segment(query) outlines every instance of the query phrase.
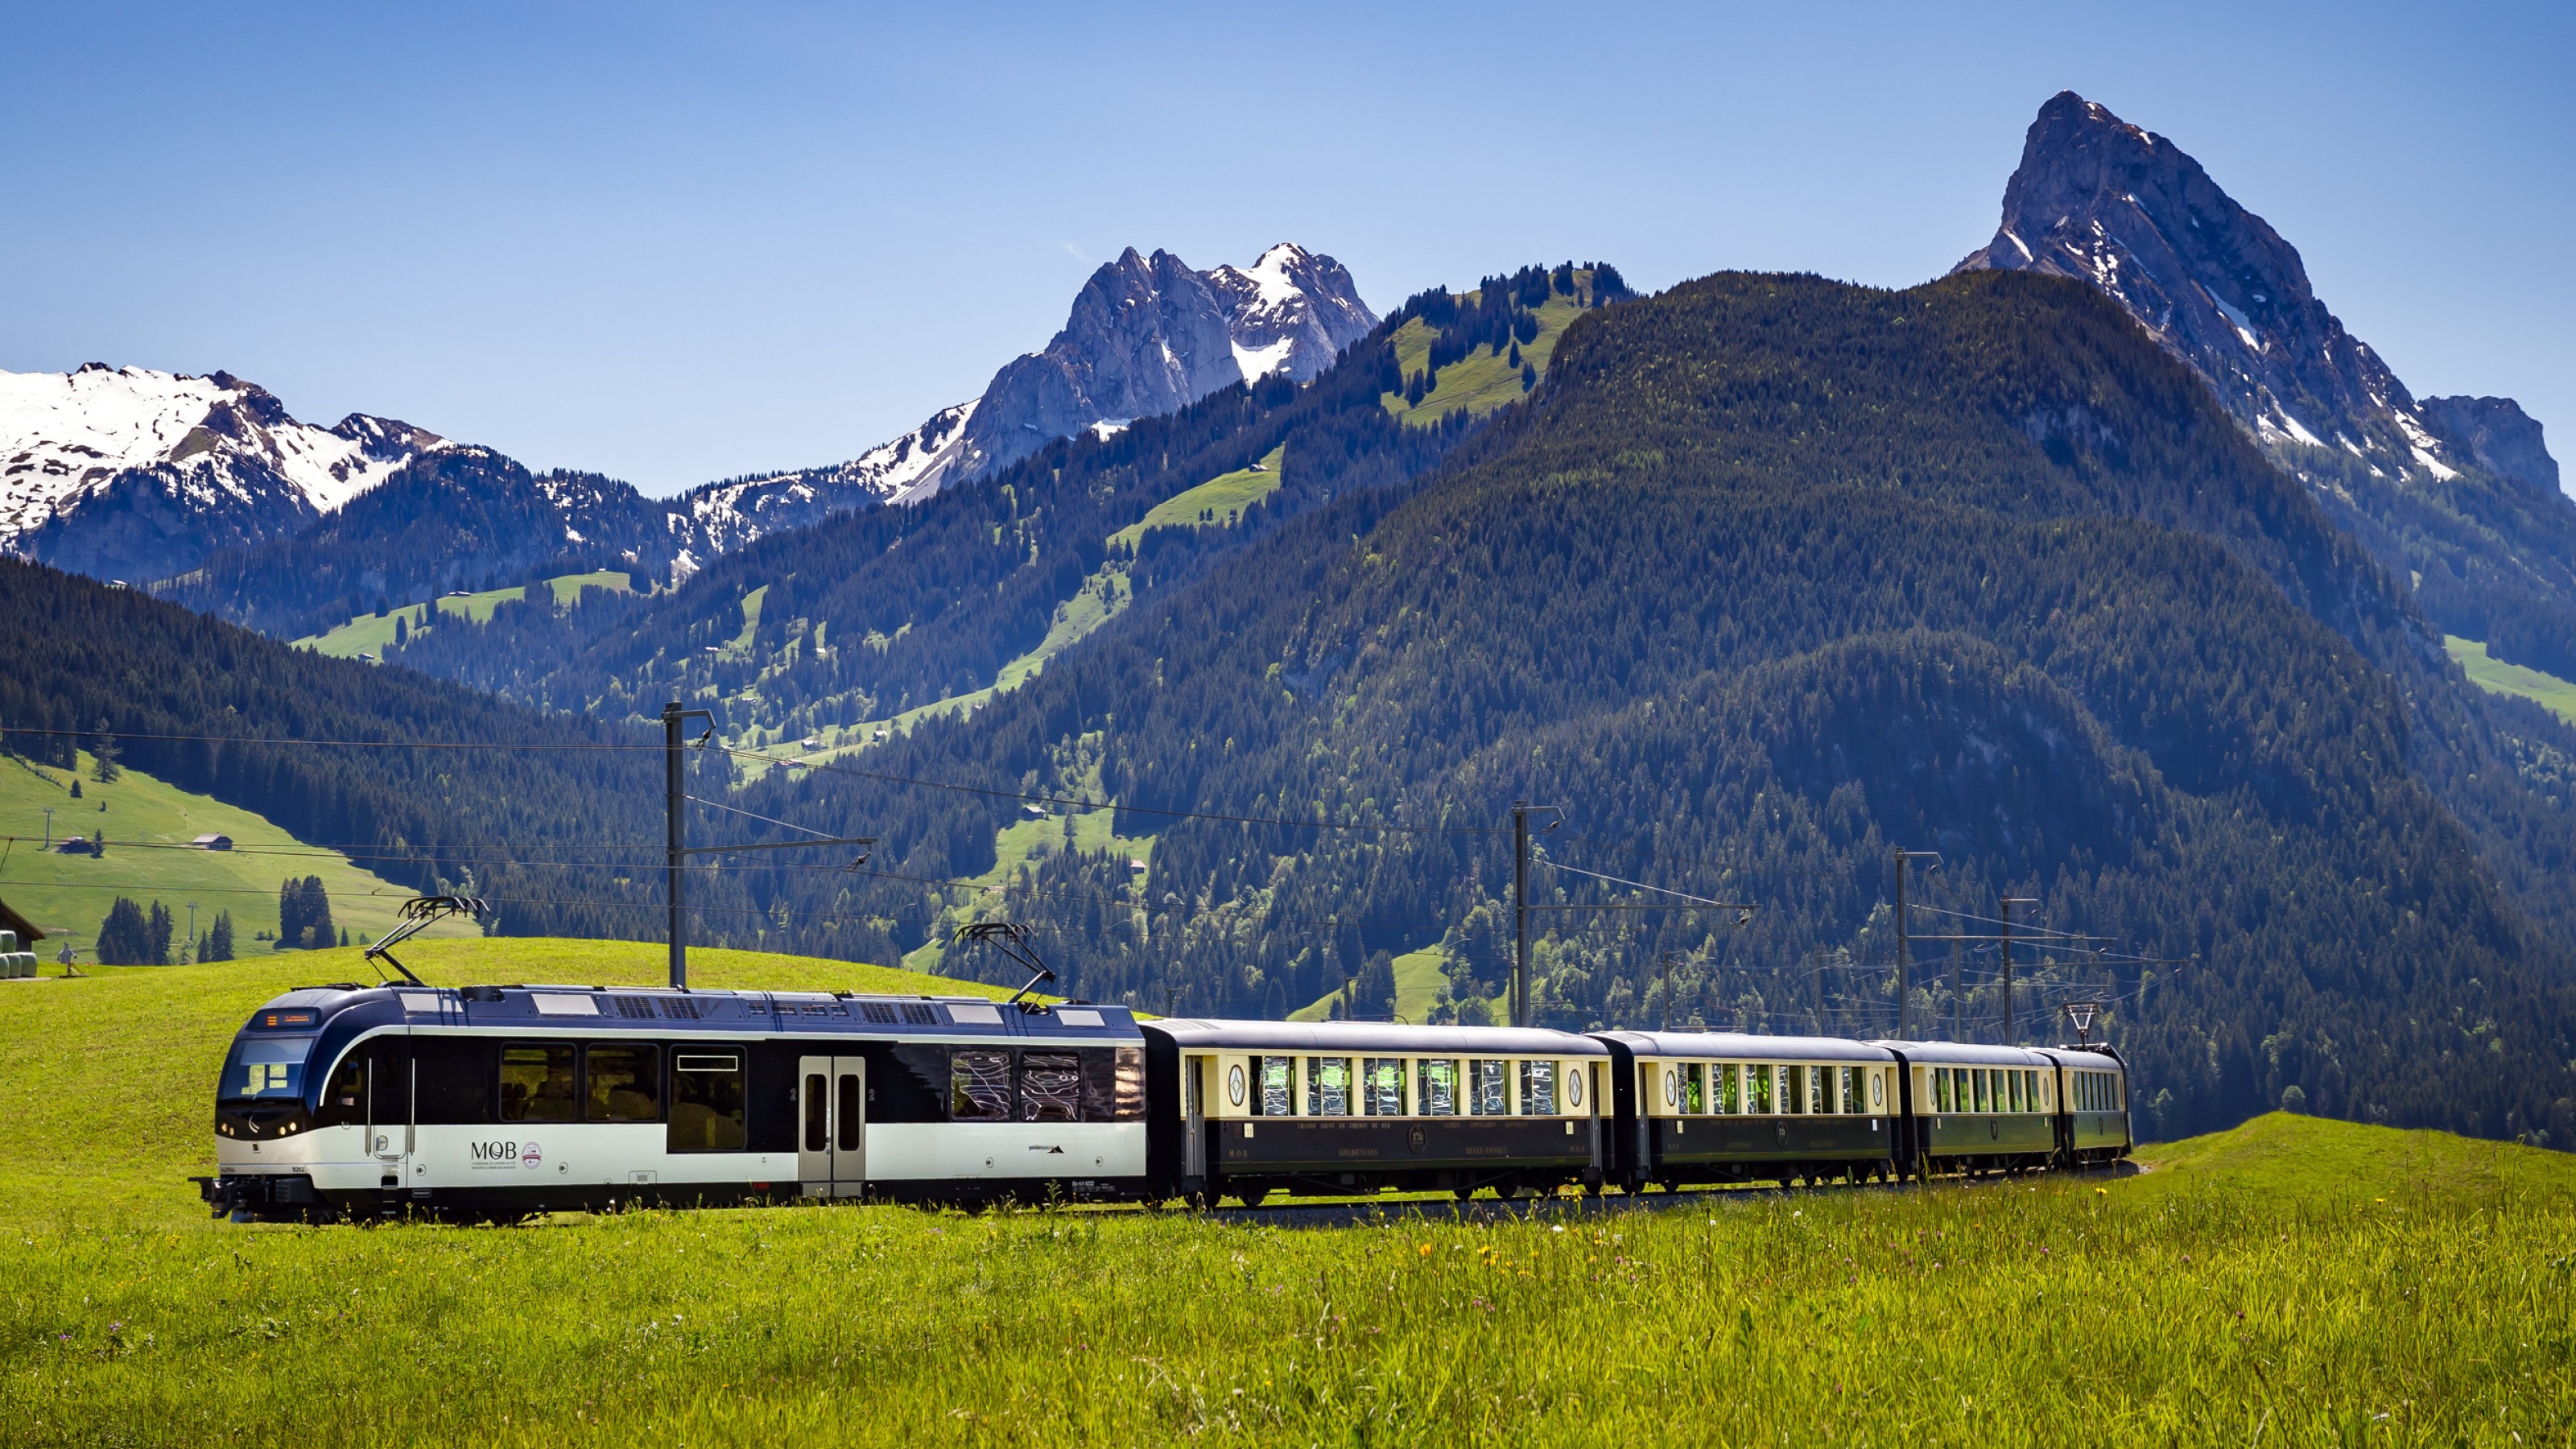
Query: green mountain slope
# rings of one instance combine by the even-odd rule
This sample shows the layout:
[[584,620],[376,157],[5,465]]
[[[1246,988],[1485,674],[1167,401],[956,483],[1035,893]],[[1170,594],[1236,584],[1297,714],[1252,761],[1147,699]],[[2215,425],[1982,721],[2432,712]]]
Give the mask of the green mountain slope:
[[[2030,896],[2020,919],[2089,937],[2020,948],[2020,1031],[2048,1035],[2056,1003],[2099,999],[2142,1069],[2150,1130],[2170,1136],[2240,1120],[2297,1084],[2318,1111],[2576,1143],[2568,958],[2538,918],[2564,917],[2568,824],[2541,787],[2576,739],[2542,715],[2487,711],[2392,582],[2125,317],[2075,283],[1969,276],[1890,294],[1797,277],[1720,276],[1575,321],[1530,403],[1504,412],[1422,486],[1343,496],[1175,594],[1151,601],[1012,697],[871,756],[871,770],[1062,789],[1073,739],[1098,737],[1101,795],[1121,802],[1121,833],[1158,832],[1150,899],[1137,899],[1105,857],[1050,859],[1012,910],[1044,919],[1076,992],[1275,1016],[1318,999],[1371,958],[1448,945],[1455,999],[1497,994],[1508,957],[1508,804],[1542,800],[1571,814],[1537,875],[1551,902],[1644,899],[1574,868],[1760,905],[1748,928],[1724,913],[1552,918],[1536,957],[1544,1019],[1576,1027],[1660,1018],[1659,957],[1676,952],[1674,1020],[1789,1030],[1892,1031],[1903,1013],[1997,1036],[2004,1004],[1991,944],[1971,945],[1954,994],[1940,947],[1896,996],[1887,860],[1895,847],[1942,851],[1943,868],[1918,889],[1920,934]],[[750,807],[825,821],[913,807],[944,824],[887,841],[916,879],[977,869],[1003,806],[818,771],[754,790]],[[1407,828],[1323,831],[1143,814],[1143,806]],[[927,925],[917,885],[868,888],[899,940]]]
[[[13,757],[0,760],[0,834],[16,837],[0,862],[0,897],[51,934],[41,953],[50,967],[66,936],[74,940],[86,964],[101,921],[117,896],[170,907],[180,932],[187,932],[193,905],[199,933],[211,927],[217,911],[232,913],[238,953],[245,956],[272,948],[254,937],[277,930],[280,879],[320,876],[330,896],[334,923],[370,940],[395,924],[398,907],[416,892],[362,869],[341,852],[310,846],[255,812],[182,790],[138,769],[122,769],[110,784],[93,779],[94,759],[83,753],[78,774]],[[48,830],[56,843],[73,836],[107,842],[104,854],[67,854],[43,848]],[[204,834],[226,834],[234,844],[224,851],[195,849],[190,842]],[[466,934],[471,928],[442,922],[433,935]],[[68,795],[75,778],[83,791],[77,800]]]

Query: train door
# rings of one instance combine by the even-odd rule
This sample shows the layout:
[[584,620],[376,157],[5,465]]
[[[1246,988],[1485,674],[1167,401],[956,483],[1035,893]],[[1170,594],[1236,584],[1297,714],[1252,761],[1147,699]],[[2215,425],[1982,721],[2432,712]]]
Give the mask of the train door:
[[416,1100],[416,1069],[406,1036],[372,1038],[365,1046],[367,1123],[366,1145],[379,1167],[379,1190],[389,1192],[406,1188],[413,1176],[413,1160],[417,1149]]
[[856,1056],[801,1056],[797,1098],[800,1122],[799,1149],[799,1178],[804,1194],[811,1197],[858,1196],[863,1192],[865,1177],[865,1060]]
[[1203,1056],[1184,1056],[1182,1079],[1185,1135],[1183,1174],[1189,1178],[1204,1178],[1207,1173],[1207,1140],[1204,1116],[1204,1078],[1211,1060]]

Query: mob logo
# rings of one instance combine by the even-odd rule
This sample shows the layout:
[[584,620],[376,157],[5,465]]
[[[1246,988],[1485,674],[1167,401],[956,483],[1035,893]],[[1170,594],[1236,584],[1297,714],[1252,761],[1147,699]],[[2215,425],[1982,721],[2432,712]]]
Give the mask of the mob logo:
[[537,1142],[481,1141],[470,1144],[471,1164],[478,1168],[508,1168],[514,1165],[534,1169],[542,1164],[542,1150]]

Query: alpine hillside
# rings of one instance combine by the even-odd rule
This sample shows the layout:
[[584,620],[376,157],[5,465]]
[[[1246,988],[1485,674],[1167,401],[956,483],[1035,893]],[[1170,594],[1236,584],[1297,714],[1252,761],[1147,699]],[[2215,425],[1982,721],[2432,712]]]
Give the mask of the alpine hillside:
[[2488,642],[2499,658],[2576,676],[2576,504],[2565,496],[2539,426],[2509,398],[2415,397],[2375,351],[2348,332],[2313,291],[2297,249],[2234,200],[2171,140],[2125,122],[2101,105],[2066,91],[2046,102],[2027,134],[2021,163],[2006,186],[2000,229],[1958,269],[2023,270],[2079,278],[2101,290],[2204,378],[2233,417],[2316,492],[2332,516],[2415,588],[2424,609],[2446,632]]

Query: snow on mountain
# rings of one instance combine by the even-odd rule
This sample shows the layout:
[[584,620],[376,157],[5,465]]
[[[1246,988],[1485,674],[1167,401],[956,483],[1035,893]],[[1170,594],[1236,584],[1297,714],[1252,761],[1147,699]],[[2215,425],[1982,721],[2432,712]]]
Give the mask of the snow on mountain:
[[[752,476],[703,485],[673,500],[675,531],[683,517],[712,553],[728,552],[769,533],[808,525],[835,514],[881,504],[909,504],[935,494],[961,450],[965,426],[977,409],[976,399],[940,410],[922,425],[847,462],[823,467]],[[691,553],[687,565],[693,569],[705,561]]]
[[1342,349],[1374,329],[1379,320],[1360,298],[1346,269],[1332,259],[1284,242],[1267,250],[1251,267],[1198,272],[1167,251],[1146,256],[1131,248],[1095,271],[1073,303],[1066,325],[1043,350],[1016,359],[998,371],[963,430],[962,446],[938,478],[926,477],[910,496],[927,497],[939,483],[988,475],[1059,438],[1177,410],[1223,387],[1279,373],[1305,383],[1329,367]]
[[69,374],[0,372],[0,547],[86,573],[152,578],[185,571],[211,547],[283,536],[342,506],[424,452],[446,446],[438,436],[399,422],[354,414],[328,429],[298,422],[265,390],[220,371],[203,377],[89,363]]

